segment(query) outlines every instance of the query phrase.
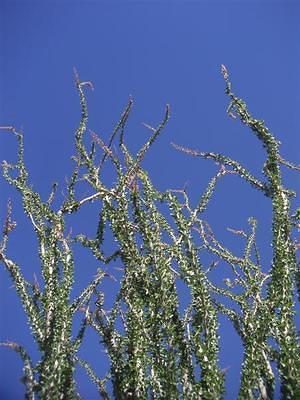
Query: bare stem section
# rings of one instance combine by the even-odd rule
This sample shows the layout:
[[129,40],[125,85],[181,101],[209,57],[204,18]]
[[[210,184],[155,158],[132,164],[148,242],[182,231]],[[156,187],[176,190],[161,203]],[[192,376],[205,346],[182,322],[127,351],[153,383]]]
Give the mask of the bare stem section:
[[[75,367],[84,368],[103,399],[169,399],[214,400],[223,398],[225,391],[225,371],[219,366],[219,317],[222,313],[232,322],[244,347],[244,358],[241,370],[240,399],[274,399],[275,369],[279,371],[282,398],[292,400],[300,397],[300,360],[298,340],[294,317],[294,297],[299,271],[296,256],[297,245],[292,238],[292,227],[299,227],[300,211],[292,215],[290,201],[294,193],[283,186],[280,167],[286,166],[295,170],[300,168],[281,157],[278,142],[262,121],[254,119],[248,111],[245,103],[232,92],[227,69],[221,66],[230,102],[227,112],[234,118],[238,118],[251,129],[266,150],[266,160],[263,170],[265,180],[261,181],[238,162],[221,154],[199,151],[173,144],[176,149],[193,156],[212,160],[220,166],[194,208],[185,189],[158,191],[142,166],[145,155],[165,128],[170,117],[170,108],[168,104],[160,122],[155,126],[144,124],[151,136],[134,156],[124,142],[125,127],[133,106],[133,99],[129,100],[107,143],[90,129],[93,144],[87,144],[88,112],[85,90],[94,88],[90,81],[81,81],[75,70],[75,80],[81,107],[81,118],[75,135],[76,153],[73,157],[75,166],[67,185],[67,196],[57,210],[53,206],[57,187],[55,183],[47,202],[31,187],[23,157],[23,135],[10,125],[0,128],[16,136],[19,147],[17,164],[2,163],[4,178],[22,194],[24,212],[30,221],[38,242],[42,283],[26,281],[19,266],[8,255],[9,236],[16,227],[12,217],[12,202],[8,202],[7,217],[3,227],[3,237],[0,247],[0,261],[10,274],[25,311],[41,356],[35,366],[23,347],[13,342],[0,343],[20,353],[24,366],[24,380],[27,399],[79,399],[74,374]],[[229,229],[244,242],[244,254],[237,256],[220,242],[203,216],[220,180],[227,174],[236,174],[268,198],[272,207],[273,257],[267,273],[261,261],[256,238],[258,226],[255,218],[249,218],[249,229]],[[105,377],[98,377],[91,364],[77,355],[86,337],[87,330],[95,330],[111,362]],[[80,246],[94,256],[99,266],[89,284],[74,296],[75,246]],[[93,235],[73,235],[68,229],[69,214],[73,214],[95,202],[99,208]],[[212,270],[227,265],[234,279],[224,278],[224,286],[215,284],[210,276]],[[108,278],[117,286],[114,305],[107,310],[104,281]],[[105,184],[104,169],[109,164],[116,177],[110,185]],[[186,287],[190,303],[183,309],[181,305],[182,298],[181,285]],[[81,311],[83,315],[79,331],[74,333],[73,323]],[[84,183],[88,187],[89,193],[83,197],[78,187]],[[108,255],[105,240],[108,235],[113,238]],[[121,270],[124,275],[118,280],[114,277],[113,270]],[[215,260],[207,266],[205,261],[210,253]]]

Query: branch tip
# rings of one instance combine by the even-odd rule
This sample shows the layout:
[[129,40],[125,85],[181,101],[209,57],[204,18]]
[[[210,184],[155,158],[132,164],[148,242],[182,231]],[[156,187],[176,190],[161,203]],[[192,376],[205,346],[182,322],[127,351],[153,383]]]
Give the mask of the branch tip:
[[74,77],[76,85],[77,86],[79,86],[80,82],[79,75],[77,70],[74,66],[73,69]]
[[4,130],[9,131],[15,134],[17,134],[17,132],[14,126],[0,126],[0,130]]
[[166,114],[166,119],[169,119],[170,117],[170,106],[167,102],[166,107],[166,113],[165,116]]
[[228,80],[229,76],[228,71],[225,65],[223,64],[221,64],[221,72],[225,80]]
[[85,82],[80,82],[80,85],[83,86],[87,86],[92,90],[94,90],[94,86],[92,82],[90,81],[83,81]]

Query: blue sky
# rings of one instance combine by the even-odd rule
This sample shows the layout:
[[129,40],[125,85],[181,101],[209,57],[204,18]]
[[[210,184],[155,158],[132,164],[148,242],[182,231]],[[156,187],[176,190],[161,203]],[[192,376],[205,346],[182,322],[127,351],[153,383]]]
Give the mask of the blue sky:
[[[263,120],[282,143],[282,156],[299,164],[300,44],[300,5],[298,1],[227,1],[162,1],[62,1],[0,0],[0,125],[23,126],[25,145],[25,158],[34,188],[47,198],[53,181],[58,181],[61,192],[72,167],[70,158],[74,152],[74,134],[80,115],[78,96],[74,86],[73,65],[78,69],[81,79],[93,81],[96,90],[88,94],[90,120],[89,127],[107,139],[130,96],[135,100],[126,135],[127,141],[133,151],[138,149],[150,135],[141,122],[155,125],[161,120],[166,102],[171,105],[171,121],[143,163],[160,190],[182,188],[186,182],[194,205],[217,168],[211,161],[194,159],[175,151],[169,144],[173,142],[201,150],[220,152],[239,161],[260,177],[265,153],[249,130],[226,115],[227,100],[219,64],[225,64],[230,72],[234,92],[245,99],[254,116]],[[240,250],[235,238],[226,231],[226,227],[246,228],[248,216],[257,217],[259,226],[258,237],[266,270],[270,261],[270,201],[234,176],[227,176],[220,184],[207,212],[207,217],[219,238],[226,244]],[[0,218],[4,221],[7,197],[13,198],[15,218],[18,222],[18,229],[12,236],[8,254],[21,265],[26,277],[32,279],[33,273],[38,271],[38,260],[34,251],[36,244],[29,224],[22,214],[20,198],[1,178]],[[26,320],[7,273],[0,268],[1,311],[0,340],[11,340],[22,343],[35,354]],[[229,325],[222,318],[221,365],[228,368],[227,399],[236,399],[241,358],[241,348],[238,338]],[[7,400],[22,398],[23,386],[17,379],[21,374],[21,365],[17,355],[5,348],[1,350],[1,370],[0,397]],[[16,144],[11,136],[0,131],[0,159],[15,160]],[[86,347],[86,357],[100,374],[103,369],[102,352],[95,354],[98,339],[90,333],[91,344]],[[78,264],[76,277],[81,284],[89,282],[95,271],[94,265]],[[79,372],[80,390],[87,400],[97,398],[95,388],[86,381],[84,373]],[[286,186],[299,190],[299,177],[294,173],[285,173]],[[89,214],[82,212],[78,226],[90,229]]]

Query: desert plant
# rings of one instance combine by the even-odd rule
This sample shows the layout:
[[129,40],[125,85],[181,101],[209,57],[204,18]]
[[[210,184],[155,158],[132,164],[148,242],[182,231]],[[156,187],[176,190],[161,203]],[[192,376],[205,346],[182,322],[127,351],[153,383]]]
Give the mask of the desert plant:
[[[267,152],[263,170],[264,182],[255,177],[238,162],[220,154],[199,151],[173,144],[176,149],[193,156],[214,160],[219,168],[194,208],[185,189],[158,191],[142,166],[143,158],[168,122],[170,111],[168,105],[161,122],[155,127],[144,125],[151,133],[150,138],[134,156],[124,142],[125,127],[134,102],[130,99],[107,144],[91,130],[92,143],[88,146],[86,137],[88,118],[85,88],[93,88],[91,82],[84,82],[74,73],[82,112],[75,138],[76,145],[75,166],[67,187],[67,196],[58,208],[53,206],[56,189],[54,184],[50,196],[45,202],[31,187],[23,157],[23,135],[12,126],[0,127],[16,136],[19,148],[17,164],[3,163],[3,177],[22,194],[24,212],[30,220],[39,244],[39,256],[43,280],[40,284],[25,280],[21,269],[7,254],[8,237],[16,226],[12,216],[12,205],[9,201],[0,252],[1,262],[10,274],[25,311],[41,356],[39,362],[34,366],[24,347],[12,342],[1,343],[19,352],[24,364],[24,381],[27,399],[79,399],[73,370],[79,365],[84,367],[103,399],[222,399],[225,392],[225,372],[219,367],[219,314],[224,314],[232,323],[241,339],[244,349],[244,359],[241,369],[240,399],[274,399],[275,369],[279,371],[282,399],[300,399],[300,353],[294,317],[296,283],[299,291],[299,268],[296,258],[297,243],[293,239],[293,228],[299,227],[299,211],[291,212],[291,199],[296,193],[285,188],[281,176],[281,167],[285,166],[296,170],[300,168],[282,158],[279,151],[279,143],[263,122],[252,117],[243,101],[232,92],[227,69],[221,66],[230,102],[227,110],[229,115],[240,120],[252,130]],[[243,255],[237,256],[217,239],[203,215],[220,179],[226,174],[236,174],[269,198],[272,209],[272,261],[267,274],[263,272],[256,241],[257,220],[249,218],[249,230],[232,231],[246,240]],[[88,329],[95,329],[110,358],[110,369],[102,379],[97,376],[90,365],[77,354]],[[101,266],[92,282],[74,299],[71,294],[74,281],[74,246],[78,244],[92,253]],[[72,235],[67,229],[69,216],[92,202],[97,202],[99,209],[93,238],[84,234]],[[103,280],[110,277],[106,267],[116,261],[122,262],[123,274],[113,307],[109,311],[104,307],[105,293],[98,288]],[[206,267],[202,260],[204,251],[229,265],[235,276],[235,280],[225,279],[223,287],[215,285],[210,278],[210,271],[218,266],[216,261]],[[191,300],[183,313],[180,308],[181,295],[177,288],[178,280],[187,286]],[[109,162],[116,172],[116,179],[107,186],[102,178],[103,166]],[[116,245],[110,255],[106,254],[104,239],[109,230],[113,236]],[[80,312],[84,315],[79,333],[72,332],[73,320]],[[84,181],[91,193],[85,197],[79,197],[77,188]],[[113,394],[107,388],[107,381],[112,383]],[[112,146],[118,144],[118,151]]]

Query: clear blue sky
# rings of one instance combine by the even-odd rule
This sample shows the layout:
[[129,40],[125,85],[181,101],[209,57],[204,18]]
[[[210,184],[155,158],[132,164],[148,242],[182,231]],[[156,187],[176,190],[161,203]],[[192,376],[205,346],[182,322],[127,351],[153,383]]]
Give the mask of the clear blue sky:
[[[66,1],[30,1],[0,0],[0,125],[23,126],[25,141],[25,157],[34,187],[46,199],[53,181],[59,182],[61,191],[72,166],[70,158],[74,151],[74,134],[80,115],[78,96],[75,90],[72,69],[76,66],[82,80],[92,80],[96,90],[88,94],[90,119],[89,126],[104,138],[108,137],[130,95],[134,98],[135,104],[127,132],[127,139],[131,149],[137,150],[150,134],[140,123],[156,124],[161,120],[166,102],[172,106],[170,123],[143,163],[160,189],[181,188],[187,181],[191,199],[195,202],[216,170],[212,162],[188,157],[169,146],[171,141],[205,151],[221,152],[240,161],[254,173],[261,175],[264,154],[259,143],[246,128],[226,115],[227,99],[224,93],[224,83],[220,74],[220,64],[225,64],[230,72],[234,91],[245,99],[254,116],[263,119],[282,143],[282,156],[299,164],[300,100],[300,3],[296,1],[227,1],[162,1]],[[254,215],[259,221],[258,236],[266,270],[270,261],[270,201],[232,175],[221,182],[206,215],[219,238],[238,251],[239,245],[225,227],[247,228],[247,218]],[[0,218],[3,223],[8,196],[14,200],[14,218],[18,221],[18,228],[11,239],[8,255],[19,263],[29,280],[39,268],[35,242],[29,224],[22,215],[20,198],[1,178]],[[12,340],[23,344],[36,355],[24,314],[6,271],[0,268],[1,314],[0,341]],[[236,399],[242,353],[238,338],[228,323],[222,319],[221,365],[228,368],[227,399]],[[5,348],[1,348],[0,399],[15,400],[22,398],[23,386],[17,379],[21,374],[21,364],[16,354]],[[90,333],[90,344],[85,347],[86,357],[100,375],[106,362],[98,348],[97,337]],[[15,160],[16,144],[11,136],[0,131],[0,159]],[[89,281],[95,272],[95,264],[77,263],[76,276],[80,285]],[[88,400],[97,399],[96,391],[82,372],[78,372],[80,393]],[[299,177],[290,173],[285,175],[287,187],[299,189]],[[87,213],[79,223],[88,230],[90,226]]]

